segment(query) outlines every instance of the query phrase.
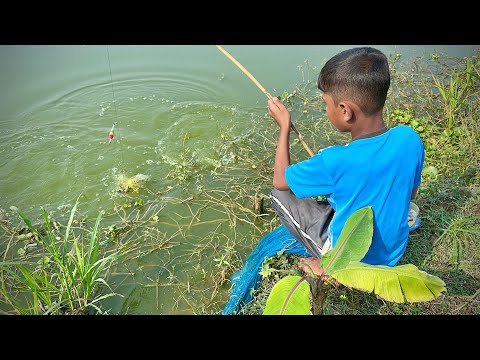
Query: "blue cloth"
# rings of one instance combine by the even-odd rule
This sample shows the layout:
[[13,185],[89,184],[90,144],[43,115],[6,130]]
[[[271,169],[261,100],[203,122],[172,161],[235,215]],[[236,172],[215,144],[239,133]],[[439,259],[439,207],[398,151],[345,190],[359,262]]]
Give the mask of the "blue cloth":
[[334,247],[347,220],[354,211],[371,205],[374,215],[374,227],[372,243],[362,262],[369,264],[393,266],[398,262],[404,253],[408,242],[409,229],[407,220],[412,191],[420,185],[424,158],[424,146],[418,134],[411,127],[399,125],[381,134],[373,137],[357,139],[345,145],[338,145],[327,147],[307,160],[288,166],[285,172],[286,180],[293,193],[299,198],[312,197],[323,195],[336,211],[328,230],[328,237]]
[[262,277],[259,272],[264,261],[275,255],[282,250],[286,253],[297,254],[303,256],[309,255],[304,246],[293,237],[283,225],[281,225],[263,237],[254,249],[250,254],[240,271],[232,275],[231,280],[231,286],[230,299],[224,308],[223,315],[232,315],[240,311],[243,306],[252,300],[253,296],[253,292],[257,287]]
[[[223,315],[234,315],[240,311],[242,307],[252,300],[253,296],[253,292],[258,286],[262,277],[259,272],[264,261],[277,254],[279,251],[284,250],[284,253],[297,254],[301,256],[310,256],[305,247],[290,234],[283,224],[263,237],[248,257],[241,270],[231,276],[231,287],[230,298],[223,311]],[[419,227],[421,223],[420,217],[417,217],[416,221],[409,231],[413,231]]]

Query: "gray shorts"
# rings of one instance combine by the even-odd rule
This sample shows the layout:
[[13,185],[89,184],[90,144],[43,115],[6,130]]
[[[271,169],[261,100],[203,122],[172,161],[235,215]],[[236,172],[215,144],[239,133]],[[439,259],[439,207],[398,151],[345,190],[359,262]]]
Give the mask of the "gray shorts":
[[328,238],[328,228],[334,214],[334,210],[327,201],[320,201],[310,198],[297,198],[290,190],[284,191],[273,189],[270,195],[272,207],[275,211],[286,228],[298,241],[302,243],[310,254],[317,258],[321,258],[327,251],[331,249],[331,244]]

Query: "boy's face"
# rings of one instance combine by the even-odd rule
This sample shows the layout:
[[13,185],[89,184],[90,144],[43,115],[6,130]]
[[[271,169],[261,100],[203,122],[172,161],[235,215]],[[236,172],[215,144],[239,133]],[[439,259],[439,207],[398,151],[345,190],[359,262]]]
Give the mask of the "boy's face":
[[341,132],[348,131],[345,127],[344,116],[341,106],[335,104],[333,98],[327,93],[322,93],[322,98],[326,105],[326,113],[328,118],[334,127]]

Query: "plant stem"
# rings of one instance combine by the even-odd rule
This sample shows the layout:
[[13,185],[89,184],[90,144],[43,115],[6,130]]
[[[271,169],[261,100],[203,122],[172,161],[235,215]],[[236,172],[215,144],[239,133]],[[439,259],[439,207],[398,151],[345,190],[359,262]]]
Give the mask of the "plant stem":
[[307,281],[309,282],[312,296],[312,311],[313,315],[323,315],[324,302],[325,302],[327,294],[327,288],[323,287],[324,281],[321,277],[315,278],[307,277]]

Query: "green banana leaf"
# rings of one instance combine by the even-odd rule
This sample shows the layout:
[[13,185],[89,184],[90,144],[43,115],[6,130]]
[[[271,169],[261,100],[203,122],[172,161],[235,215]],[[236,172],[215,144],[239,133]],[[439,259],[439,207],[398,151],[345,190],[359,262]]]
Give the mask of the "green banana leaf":
[[334,248],[327,252],[321,259],[321,266],[326,274],[329,275],[347,266],[352,261],[359,261],[363,259],[371,244],[373,233],[373,212],[371,207],[365,207],[354,212],[347,220],[336,243]]
[[331,276],[344,285],[353,288],[375,293],[379,297],[389,301],[398,303],[411,302],[419,302],[428,301],[440,296],[443,291],[446,291],[445,284],[439,277],[432,275],[420,270],[415,266],[411,264],[391,267],[380,265],[371,265],[358,262],[351,262],[348,266],[342,269],[335,271]]
[[263,315],[310,315],[310,287],[307,281],[303,278],[299,276],[286,276],[278,281],[272,289],[267,299]]

